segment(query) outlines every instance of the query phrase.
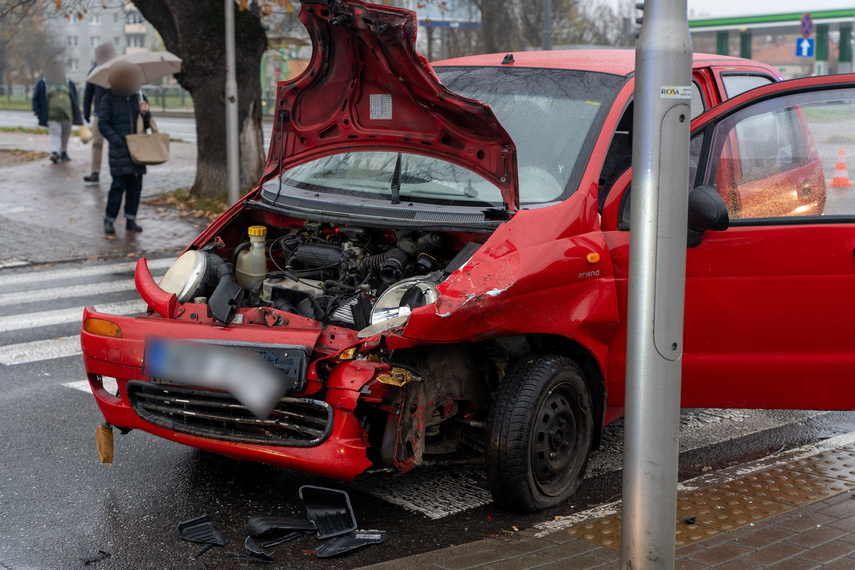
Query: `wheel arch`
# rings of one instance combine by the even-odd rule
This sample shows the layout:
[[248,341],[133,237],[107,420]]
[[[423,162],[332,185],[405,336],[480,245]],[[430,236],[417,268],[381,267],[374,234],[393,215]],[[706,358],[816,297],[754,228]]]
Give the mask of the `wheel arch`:
[[535,353],[548,353],[567,357],[574,361],[583,371],[585,383],[589,391],[594,408],[594,431],[592,441],[592,450],[598,449],[601,441],[607,400],[607,389],[605,381],[605,376],[599,361],[593,352],[576,340],[558,334],[538,333],[493,338],[490,342],[502,346],[507,353],[510,361],[515,361]]
[[565,356],[577,363],[584,373],[584,380],[589,391],[594,408],[594,431],[592,441],[592,451],[599,448],[602,436],[607,397],[607,389],[603,372],[597,359],[592,352],[575,340],[561,335],[553,334],[530,334],[529,337],[533,347],[537,348],[539,352],[545,352]]
[[[463,394],[469,394],[471,387],[481,384],[488,391],[482,394],[482,402],[489,402],[490,392],[495,390],[496,382],[502,382],[512,363],[534,354],[553,354],[571,359],[580,367],[594,408],[592,450],[599,448],[602,437],[607,398],[607,388],[601,363],[606,361],[605,357],[599,358],[594,352],[576,340],[558,334],[542,333],[528,333],[524,334],[499,336],[476,343],[459,342],[447,344],[425,345],[397,350],[396,360],[426,371],[431,370],[434,365],[442,363],[441,369],[434,369],[432,374],[438,377],[453,376],[456,380],[450,385],[436,388],[441,394],[453,386],[454,398],[463,399]],[[491,362],[495,363],[492,389],[481,383],[478,362]],[[446,363],[449,350],[458,350],[458,358]]]

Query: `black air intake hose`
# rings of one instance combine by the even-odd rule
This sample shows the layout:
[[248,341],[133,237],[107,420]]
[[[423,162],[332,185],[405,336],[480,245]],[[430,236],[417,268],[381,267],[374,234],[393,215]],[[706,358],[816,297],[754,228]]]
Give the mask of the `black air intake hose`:
[[405,265],[408,259],[408,254],[399,248],[393,248],[383,253],[368,257],[364,263],[364,267],[369,271],[379,275],[380,279],[385,283],[393,283],[401,279],[402,273]]
[[333,266],[341,262],[342,254],[342,247],[338,245],[325,244],[319,243],[306,243],[299,246],[294,252],[293,257],[299,262],[301,267],[306,268],[320,268]]

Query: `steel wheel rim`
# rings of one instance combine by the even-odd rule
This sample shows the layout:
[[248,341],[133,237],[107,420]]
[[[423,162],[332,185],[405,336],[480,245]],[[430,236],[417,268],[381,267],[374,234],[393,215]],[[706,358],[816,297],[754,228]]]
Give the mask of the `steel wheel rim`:
[[551,389],[544,397],[536,415],[533,428],[531,452],[531,466],[533,478],[540,491],[549,496],[558,496],[565,492],[568,486],[577,476],[584,457],[577,453],[585,436],[580,430],[584,431],[585,419],[580,406],[574,405],[578,400],[578,393],[569,383],[561,383]]

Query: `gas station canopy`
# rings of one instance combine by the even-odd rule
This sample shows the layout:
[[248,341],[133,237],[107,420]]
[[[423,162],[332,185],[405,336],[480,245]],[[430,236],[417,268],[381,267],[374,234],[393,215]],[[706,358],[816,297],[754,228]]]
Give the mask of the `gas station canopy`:
[[[855,7],[846,9],[809,11],[809,19],[812,24],[809,28],[809,33],[805,34],[801,24],[807,13],[801,12],[747,16],[694,19],[689,21],[689,27],[692,34],[716,33],[716,52],[722,55],[730,55],[729,32],[739,32],[739,56],[752,59],[752,33],[803,35],[812,45],[815,41],[815,51],[805,49],[795,54],[804,56],[810,54],[814,60],[814,75],[824,75],[829,73],[829,31],[833,29],[840,33],[837,73],[848,73],[852,71],[852,31],[855,20]],[[797,44],[794,51],[803,47]]]

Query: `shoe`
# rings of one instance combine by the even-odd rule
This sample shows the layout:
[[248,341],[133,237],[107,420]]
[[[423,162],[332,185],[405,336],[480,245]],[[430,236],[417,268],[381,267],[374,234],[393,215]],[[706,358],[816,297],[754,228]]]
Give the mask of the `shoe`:
[[85,182],[94,183],[98,183],[99,181],[99,173],[95,172],[91,174],[83,177],[83,178]]
[[115,230],[113,222],[105,221],[104,224],[104,230],[105,234],[109,234],[110,235],[115,234]]
[[51,162],[55,164],[60,160],[60,156],[56,153],[51,153],[50,158]]
[[71,160],[67,153],[65,152],[63,152],[60,157],[60,159],[64,162],[70,162]]
[[137,232],[141,232],[143,231],[142,227],[138,225],[135,221],[136,220],[127,220],[126,225],[126,230],[128,231]]

